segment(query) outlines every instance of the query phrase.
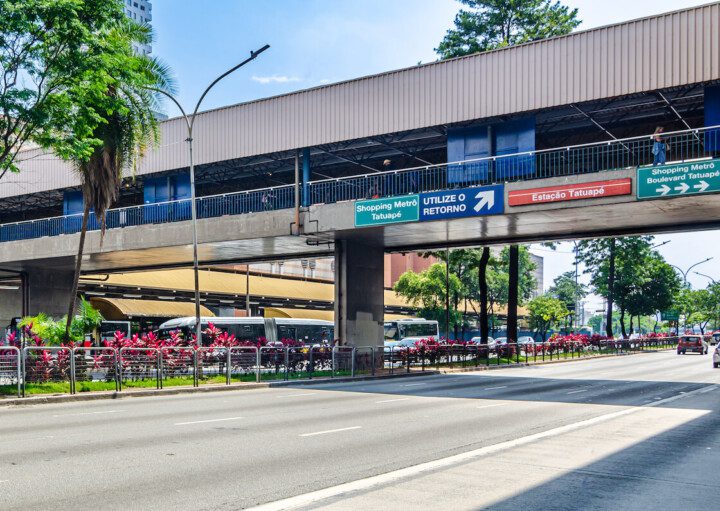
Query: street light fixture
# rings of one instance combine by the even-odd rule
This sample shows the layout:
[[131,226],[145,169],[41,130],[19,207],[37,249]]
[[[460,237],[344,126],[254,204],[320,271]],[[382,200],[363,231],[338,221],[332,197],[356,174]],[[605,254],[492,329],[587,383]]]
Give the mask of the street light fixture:
[[683,276],[684,284],[687,285],[687,276],[692,269],[713,259],[714,257],[711,256],[690,266],[687,270],[683,270],[679,267],[675,265],[670,264],[672,267],[679,271],[682,276]]
[[186,123],[189,158],[189,163],[191,198],[191,213],[193,256],[194,290],[196,340],[199,346],[202,341],[202,332],[200,308],[199,274],[196,201],[195,174],[193,156],[193,129],[197,114],[203,100],[210,90],[221,80],[253,60],[259,55],[270,47],[267,43],[262,48],[250,52],[250,57],[241,62],[219,76],[205,89],[189,117],[177,99],[169,93],[163,90],[155,88],[147,88],[169,98],[179,109]]
[[710,280],[712,283],[714,285],[718,283],[718,281],[708,275],[701,273],[696,271],[695,274],[706,278]]

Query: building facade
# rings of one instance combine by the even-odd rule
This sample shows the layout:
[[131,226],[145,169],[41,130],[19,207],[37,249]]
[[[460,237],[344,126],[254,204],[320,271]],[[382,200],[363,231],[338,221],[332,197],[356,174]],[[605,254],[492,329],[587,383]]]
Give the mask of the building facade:
[[[150,0],[124,0],[125,6],[124,5],[125,14],[131,19],[139,23],[150,25],[152,20],[152,6]],[[145,45],[135,45],[135,51],[138,53],[142,53],[147,55],[152,52],[152,46],[149,44]]]

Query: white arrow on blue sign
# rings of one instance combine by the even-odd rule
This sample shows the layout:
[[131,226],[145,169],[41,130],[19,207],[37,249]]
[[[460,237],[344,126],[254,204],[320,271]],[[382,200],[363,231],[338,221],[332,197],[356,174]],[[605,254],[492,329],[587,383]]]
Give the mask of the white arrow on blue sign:
[[504,213],[504,185],[490,185],[492,186],[465,188],[425,193],[420,194],[420,221],[427,221],[478,216],[494,215]]

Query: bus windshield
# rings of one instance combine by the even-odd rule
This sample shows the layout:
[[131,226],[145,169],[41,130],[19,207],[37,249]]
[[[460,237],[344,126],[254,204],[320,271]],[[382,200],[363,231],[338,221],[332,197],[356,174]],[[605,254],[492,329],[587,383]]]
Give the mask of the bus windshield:
[[400,324],[400,338],[413,337],[438,337],[438,327],[436,322],[408,322]]

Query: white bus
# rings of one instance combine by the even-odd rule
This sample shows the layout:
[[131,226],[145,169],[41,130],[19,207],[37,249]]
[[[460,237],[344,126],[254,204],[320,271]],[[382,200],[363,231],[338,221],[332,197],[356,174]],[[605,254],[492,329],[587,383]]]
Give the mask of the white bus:
[[426,339],[431,337],[437,340],[439,339],[439,326],[437,321],[420,318],[409,318],[384,322],[384,339],[386,343],[396,341],[401,342],[407,340],[417,340]]
[[[275,342],[284,339],[293,339],[307,344],[324,343],[332,343],[334,332],[334,323],[329,321],[310,319],[280,318],[248,317],[201,317],[201,325],[204,332],[210,324],[233,335],[240,341],[255,341],[259,338],[264,337],[270,342]],[[167,337],[172,331],[181,331],[185,339],[190,339],[194,333],[196,324],[195,317],[185,317],[169,320],[160,325],[157,333],[162,337]],[[209,344],[207,336],[203,334],[203,345]]]

